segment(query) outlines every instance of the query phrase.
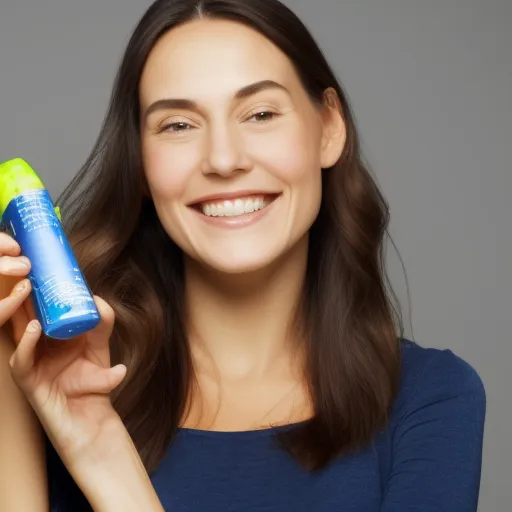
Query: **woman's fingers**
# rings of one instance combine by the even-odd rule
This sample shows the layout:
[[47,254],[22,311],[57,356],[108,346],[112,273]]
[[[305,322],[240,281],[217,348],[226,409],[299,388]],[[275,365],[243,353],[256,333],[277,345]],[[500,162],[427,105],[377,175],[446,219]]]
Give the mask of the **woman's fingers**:
[[75,366],[72,372],[68,372],[66,376],[60,381],[60,389],[67,397],[79,397],[89,394],[108,394],[120,384],[126,375],[126,367],[120,364],[110,368],[103,367],[89,360],[82,360],[79,365]]
[[24,333],[28,323],[32,320],[36,319],[36,317],[33,308],[32,301],[29,296],[18,309],[14,314],[11,319],[12,334],[15,341],[20,340]]
[[5,275],[22,276],[27,275],[31,267],[29,259],[24,256],[12,256],[2,255],[0,258],[0,274]]
[[[21,305],[29,295],[31,290],[30,283],[26,278],[17,284],[18,279],[27,275],[31,268],[30,260],[26,257],[21,255],[21,249],[18,243],[10,236],[4,232],[0,232],[0,300],[0,326],[5,324],[16,312],[21,309]],[[22,325],[22,333],[26,326],[27,322]],[[9,324],[9,331],[14,331]]]
[[31,291],[31,285],[29,279],[24,279],[16,284],[12,290],[9,296],[0,301],[0,326],[4,325],[7,321],[13,317],[18,310],[22,307],[23,303],[28,297]]
[[35,359],[36,347],[41,335],[41,325],[37,320],[33,320],[28,325],[15,351],[10,360],[10,364],[13,375],[18,382],[29,376],[33,368]]
[[79,393],[107,394],[114,390],[122,381],[126,374],[126,367],[122,363],[111,368],[103,368],[96,366],[94,371],[89,371],[80,384],[80,388],[76,391]]
[[19,244],[10,236],[4,232],[0,232],[0,255],[18,256],[21,251]]

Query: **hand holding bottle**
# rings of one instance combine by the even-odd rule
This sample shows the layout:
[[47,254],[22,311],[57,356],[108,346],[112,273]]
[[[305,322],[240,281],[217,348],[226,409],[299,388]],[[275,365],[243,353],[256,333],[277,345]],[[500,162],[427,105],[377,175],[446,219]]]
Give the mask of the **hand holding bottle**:
[[26,395],[54,445],[65,462],[72,463],[75,459],[86,456],[87,447],[97,437],[107,421],[118,418],[110,403],[109,394],[122,380],[125,374],[125,368],[122,364],[110,369],[109,339],[114,323],[114,313],[108,304],[98,297],[94,297],[102,320],[95,329],[66,341],[41,338],[41,325],[35,318],[29,296],[31,289],[30,280],[24,278],[30,270],[30,260],[20,255],[20,248],[16,241],[5,233],[0,233],[0,286],[3,298],[0,302],[0,325],[10,334],[16,345],[16,349],[10,361],[13,379]]
[[0,325],[7,331],[9,335],[15,339],[20,339],[29,321],[34,318],[33,310],[28,299],[31,291],[31,286],[30,282],[26,277],[30,270],[30,262],[27,257],[21,256],[20,247],[16,241],[5,233],[0,233]]

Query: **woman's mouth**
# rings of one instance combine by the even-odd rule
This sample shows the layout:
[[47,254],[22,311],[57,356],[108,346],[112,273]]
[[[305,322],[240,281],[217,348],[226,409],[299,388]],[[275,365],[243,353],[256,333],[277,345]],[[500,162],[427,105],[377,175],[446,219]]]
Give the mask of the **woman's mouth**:
[[208,217],[232,217],[249,214],[266,208],[278,195],[253,195],[234,199],[218,201],[219,200],[206,202],[197,205],[197,209],[204,215]]
[[230,228],[239,228],[251,225],[260,220],[268,211],[280,194],[271,194],[257,193],[240,197],[225,199],[213,199],[191,205],[192,210],[202,219],[207,223],[214,226]]

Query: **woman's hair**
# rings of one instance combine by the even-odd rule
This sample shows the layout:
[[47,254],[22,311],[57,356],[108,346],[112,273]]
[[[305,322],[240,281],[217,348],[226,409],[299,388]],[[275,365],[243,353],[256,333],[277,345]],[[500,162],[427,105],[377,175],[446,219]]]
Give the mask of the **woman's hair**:
[[156,0],[143,17],[131,37],[119,69],[104,124],[89,158],[59,199],[68,236],[91,289],[110,303],[116,312],[116,323],[111,340],[112,364],[125,363],[128,369],[126,379],[112,395],[113,405],[122,418],[148,470],[156,468],[187,410],[189,392],[194,375],[185,326],[183,254],[162,228],[145,185],[141,154],[138,88],[143,68],[152,48],[163,34],[179,25],[195,19],[223,19],[241,23],[260,32],[288,56],[312,101],[320,108],[325,88],[334,87],[339,97],[347,133],[346,144],[338,163],[324,171],[321,210],[311,229],[307,272],[299,314],[304,326],[307,351],[306,378],[314,410],[313,418],[287,429],[279,429],[275,439],[307,469],[320,469],[339,455],[364,447],[386,423],[400,374],[399,331],[401,327],[399,308],[392,305],[393,294],[386,276],[383,244],[389,217],[387,205],[362,160],[354,119],[345,95],[317,44],[300,20],[278,0]]

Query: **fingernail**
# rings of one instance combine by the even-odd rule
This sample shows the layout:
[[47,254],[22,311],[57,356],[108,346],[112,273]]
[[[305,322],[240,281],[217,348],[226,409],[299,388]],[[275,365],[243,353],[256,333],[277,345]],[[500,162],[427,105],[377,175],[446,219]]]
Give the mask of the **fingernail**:
[[18,269],[28,269],[30,266],[29,261],[26,259],[21,259],[21,258],[12,262],[12,267]]
[[30,261],[27,257],[23,256],[22,256],[18,258],[18,260],[22,266],[29,267],[30,265]]
[[28,324],[27,329],[30,332],[35,332],[39,330],[39,323],[37,320],[33,320]]

